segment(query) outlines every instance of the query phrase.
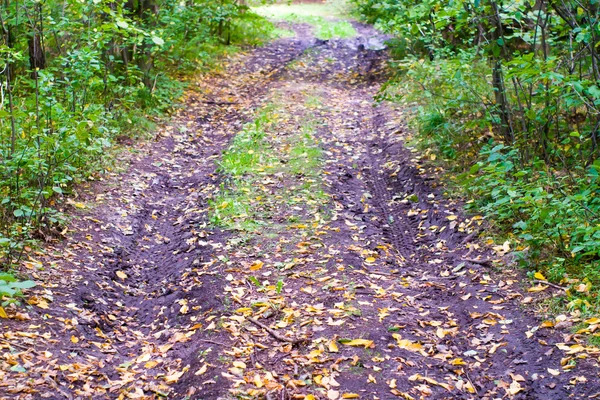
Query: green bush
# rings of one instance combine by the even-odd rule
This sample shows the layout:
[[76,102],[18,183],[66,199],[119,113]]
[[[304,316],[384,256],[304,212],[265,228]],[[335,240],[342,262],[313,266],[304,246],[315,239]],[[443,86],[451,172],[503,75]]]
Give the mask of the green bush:
[[156,118],[166,115],[186,87],[179,79],[181,75],[214,64],[220,55],[239,46],[254,46],[268,39],[273,25],[234,0],[210,1],[141,0],[134,2],[99,0],[73,0],[40,2],[32,0],[17,2],[10,0],[0,4],[0,66],[2,90],[0,105],[0,259],[5,269],[22,256],[25,245],[32,245],[34,233],[64,223],[64,216],[56,211],[56,202],[71,192],[73,185],[102,170],[109,152],[117,137],[141,135],[143,129],[151,129]]
[[598,173],[599,169],[600,109],[599,66],[600,23],[591,15],[598,15],[598,2],[499,1],[395,0],[352,0],[358,13],[367,21],[396,36],[390,43],[395,75],[383,88],[380,98],[406,103],[414,108],[415,143],[427,152],[439,154],[465,192],[472,197],[471,207],[486,214],[500,233],[518,242],[521,263],[532,271],[542,271],[550,280],[579,289],[568,292],[580,298],[570,302],[571,306],[599,307],[597,296],[600,285],[600,214]]

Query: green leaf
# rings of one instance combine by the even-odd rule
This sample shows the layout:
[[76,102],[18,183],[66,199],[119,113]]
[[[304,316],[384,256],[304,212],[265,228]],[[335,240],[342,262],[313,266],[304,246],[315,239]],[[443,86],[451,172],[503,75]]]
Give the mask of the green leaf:
[[258,287],[261,287],[262,285],[258,280],[257,278],[253,276],[249,276],[248,279],[250,281]]
[[13,274],[8,273],[0,273],[0,281],[13,282],[18,280],[12,275]]
[[157,45],[162,46],[164,44],[164,40],[161,38],[157,36],[153,36],[152,39],[153,42]]
[[479,171],[480,167],[480,165],[479,164],[475,164],[470,168],[469,173],[471,174],[475,174]]
[[13,366],[10,369],[11,371],[16,372],[24,373],[28,371],[22,366],[18,364]]
[[12,287],[20,289],[28,289],[32,288],[36,286],[36,283],[30,280],[28,280],[26,281],[15,282],[11,283],[11,285]]
[[55,186],[51,188],[53,189],[52,190],[57,193],[59,194],[63,194],[62,188],[58,187],[59,186]]

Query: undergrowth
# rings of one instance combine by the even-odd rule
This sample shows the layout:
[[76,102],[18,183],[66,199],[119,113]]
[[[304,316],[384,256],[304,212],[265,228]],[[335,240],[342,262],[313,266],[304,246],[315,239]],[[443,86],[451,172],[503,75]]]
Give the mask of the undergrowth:
[[[595,9],[591,4],[575,7],[574,3],[564,3],[564,10],[549,1],[542,19],[529,2],[519,1],[510,4],[482,1],[466,7],[459,3],[376,0],[353,0],[364,19],[395,35],[389,43],[396,75],[383,88],[380,98],[405,104],[412,110],[411,117],[415,135],[413,142],[432,160],[444,166],[447,179],[469,198],[468,209],[484,214],[500,240],[511,240],[518,263],[537,281],[548,281],[565,287],[566,295],[560,301],[563,309],[578,310],[586,314],[600,311],[600,165],[598,139],[600,92],[597,82],[596,53],[590,51],[592,38],[579,33],[596,30],[584,16],[583,9]],[[522,23],[527,17],[531,24]]]
[[0,72],[2,76],[0,104],[0,270],[4,272],[0,284],[0,297],[10,298],[18,295],[18,287],[13,268],[40,240],[63,230],[68,218],[61,210],[65,200],[75,197],[78,183],[92,179],[99,179],[106,169],[123,169],[116,154],[125,142],[148,137],[154,126],[174,110],[186,87],[186,79],[199,71],[218,67],[223,57],[246,47],[259,45],[277,35],[272,24],[236,1],[225,0],[218,3],[196,0],[184,3],[165,0],[155,2],[148,8],[143,1],[118,5],[103,1],[32,2],[27,0],[15,7],[8,2],[0,7],[2,18],[0,34]]

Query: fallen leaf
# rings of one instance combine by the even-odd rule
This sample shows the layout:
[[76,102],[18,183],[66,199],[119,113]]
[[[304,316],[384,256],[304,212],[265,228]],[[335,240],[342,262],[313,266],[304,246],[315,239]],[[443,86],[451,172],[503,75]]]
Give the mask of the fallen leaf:
[[508,393],[512,395],[515,395],[524,390],[523,387],[521,387],[520,383],[516,381],[513,381],[510,385],[508,389]]
[[205,362],[202,367],[197,371],[196,371],[194,375],[198,376],[204,374],[207,370],[208,366]]
[[345,345],[350,346],[360,347],[361,346],[367,348],[371,348],[375,347],[373,342],[372,340],[360,339],[349,340],[345,339],[340,339],[339,342]]
[[539,272],[537,272],[534,274],[534,278],[540,280],[546,281],[547,280],[545,276]]
[[263,266],[265,264],[261,261],[257,260],[252,263],[249,268],[250,268],[251,272],[252,271],[260,270]]
[[545,290],[550,286],[546,285],[541,285],[541,284],[532,287],[528,289],[528,292],[540,292]]
[[185,367],[180,371],[173,372],[170,374],[165,376],[164,378],[166,383],[169,384],[175,383],[180,379],[183,374],[189,370],[189,365]]
[[328,345],[329,352],[338,352],[339,350],[339,349],[335,341],[333,340],[331,340]]
[[128,277],[125,273],[121,271],[117,271],[116,274],[120,279],[124,280]]

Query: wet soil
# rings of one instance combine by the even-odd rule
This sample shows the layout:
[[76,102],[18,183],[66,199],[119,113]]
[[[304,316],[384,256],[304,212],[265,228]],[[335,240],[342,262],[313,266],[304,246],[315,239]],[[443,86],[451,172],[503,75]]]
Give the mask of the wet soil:
[[[385,77],[384,37],[366,25],[356,24],[358,38],[317,41],[308,26],[296,25],[297,37],[279,40],[229,61],[220,73],[201,78],[186,96],[184,109],[150,142],[133,149],[123,160],[130,168],[89,187],[78,200],[84,207],[73,207],[74,218],[65,241],[50,244],[45,254],[34,254],[24,267],[43,283],[20,320],[4,320],[0,330],[2,362],[0,389],[1,398],[167,398],[216,399],[239,398],[296,399],[322,398],[543,399],[589,398],[600,393],[597,351],[576,348],[580,340],[567,329],[540,327],[541,320],[521,304],[524,298],[522,275],[495,267],[502,257],[479,241],[482,220],[462,214],[462,204],[444,198],[443,187],[418,154],[406,148],[402,109],[372,101]],[[229,231],[210,224],[210,202],[228,181],[217,171],[218,159],[235,134],[256,115],[254,111],[275,100],[284,103],[290,119],[272,132],[273,140],[291,133],[309,118],[320,121],[314,135],[323,151],[321,185],[328,198],[318,205],[284,201],[291,184],[306,177],[265,176],[264,192],[282,194],[263,219],[264,232]],[[275,231],[269,226],[293,220],[302,222]],[[306,112],[307,93],[321,102]],[[255,286],[246,277],[253,275],[271,283]],[[273,289],[270,284],[281,281],[283,288]],[[260,259],[260,270],[249,267]]]

